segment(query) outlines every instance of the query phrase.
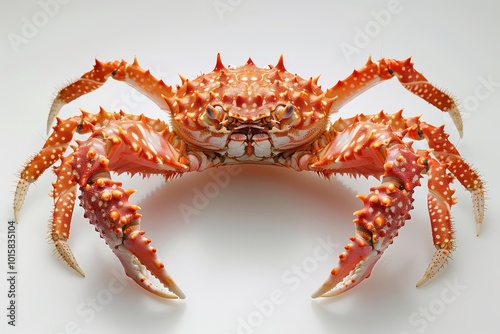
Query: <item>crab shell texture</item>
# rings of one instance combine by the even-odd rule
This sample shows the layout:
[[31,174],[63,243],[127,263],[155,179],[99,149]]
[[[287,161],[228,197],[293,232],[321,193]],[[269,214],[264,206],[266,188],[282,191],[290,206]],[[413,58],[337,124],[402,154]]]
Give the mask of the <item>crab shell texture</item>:
[[[291,168],[297,171],[312,171],[327,177],[337,174],[377,177],[381,183],[358,197],[364,206],[354,213],[354,234],[341,253],[338,262],[313,297],[334,296],[353,288],[370,275],[375,264],[409,219],[413,203],[413,189],[421,184],[422,173],[427,175],[427,202],[435,252],[418,286],[434,276],[446,264],[455,245],[450,209],[456,202],[450,184],[455,178],[471,193],[477,234],[480,230],[484,215],[484,184],[477,172],[463,159],[442,126],[434,126],[414,117],[404,117],[401,111],[391,114],[382,112],[329,122],[329,117],[358,95],[382,81],[396,78],[405,89],[450,115],[461,137],[463,128],[459,110],[453,97],[433,85],[413,67],[411,60],[380,59],[374,63],[370,58],[364,66],[325,91],[318,84],[318,77],[305,79],[286,70],[281,56],[276,66],[258,67],[250,59],[242,67],[225,67],[218,55],[214,70],[191,80],[181,77],[181,84],[175,87],[169,86],[141,67],[136,60],[130,64],[124,61],[96,62],[93,69],[59,91],[49,113],[47,128],[52,131],[41,151],[27,162],[20,174],[14,198],[14,213],[17,220],[29,187],[49,167],[59,162],[54,169],[57,178],[53,185],[54,209],[49,233],[57,251],[65,262],[79,274],[84,275],[68,244],[71,220],[78,189],[80,202],[88,219],[122,263],[126,274],[148,291],[165,298],[185,298],[184,294],[168,273],[141,227],[142,216],[138,206],[128,201],[134,190],[122,188],[122,184],[111,179],[111,173],[162,174],[167,179],[187,173],[230,164],[247,163],[267,164]],[[60,109],[66,104],[101,87],[110,78],[127,83],[148,97],[171,116],[171,124],[145,116],[101,110],[96,113],[85,112],[64,120],[56,117]],[[412,149],[414,140],[426,140],[429,149]],[[72,145],[75,132],[87,138]],[[71,145],[73,152],[65,153]]]
[[326,128],[331,107],[335,97],[327,98],[317,83],[317,79],[303,79],[286,71],[281,58],[276,67],[264,68],[257,68],[250,59],[245,66],[234,69],[226,69],[218,57],[217,65],[213,71],[192,81],[185,79],[173,97],[165,98],[173,117],[173,128],[189,145],[204,150],[224,152],[229,161],[274,163],[273,158],[280,154],[312,143]]

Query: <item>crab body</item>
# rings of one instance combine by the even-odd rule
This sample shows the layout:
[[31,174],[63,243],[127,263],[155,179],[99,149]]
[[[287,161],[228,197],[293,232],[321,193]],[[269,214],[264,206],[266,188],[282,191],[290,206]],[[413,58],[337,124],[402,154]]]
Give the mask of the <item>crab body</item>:
[[[122,188],[121,182],[113,181],[110,173],[161,174],[168,179],[192,171],[200,171],[229,164],[252,163],[281,166],[300,171],[312,171],[328,177],[335,174],[373,176],[381,180],[381,184],[370,189],[368,194],[357,196],[363,201],[363,208],[354,213],[355,233],[339,257],[339,262],[313,297],[336,295],[350,289],[369,276],[375,264],[410,217],[414,188],[420,185],[422,174],[427,174],[429,213],[436,252],[419,285],[432,277],[446,262],[455,247],[449,208],[456,203],[449,183],[455,178],[472,193],[477,233],[483,220],[484,204],[484,185],[478,174],[464,161],[444,130],[421,121],[419,117],[404,118],[401,111],[391,114],[359,115],[330,123],[330,116],[356,96],[379,82],[396,77],[405,88],[451,116],[461,136],[462,124],[459,111],[452,97],[430,84],[425,77],[414,69],[410,60],[382,59],[374,63],[370,58],[365,66],[329,89],[322,91],[317,78],[305,79],[286,71],[282,56],[275,67],[258,68],[250,59],[243,67],[226,68],[218,55],[215,70],[191,80],[181,77],[181,85],[172,87],[157,79],[135,61],[131,65],[123,61],[105,62],[96,61],[94,68],[59,92],[49,113],[48,130],[63,105],[102,86],[108,78],[126,82],[171,114],[171,124],[144,116],[101,110],[97,113],[85,112],[65,120],[59,118],[42,150],[26,164],[20,175],[14,200],[16,220],[29,187],[47,168],[60,161],[55,170],[57,178],[53,185],[54,210],[50,234],[59,254],[77,273],[83,274],[67,243],[72,213],[79,188],[81,194],[79,198],[86,216],[123,264],[126,274],[147,290],[165,298],[185,298],[183,294],[167,272],[140,226],[142,217],[139,207],[129,202],[129,196],[135,191]],[[86,140],[77,142],[73,152],[65,155],[75,132],[88,135]],[[429,150],[412,149],[412,140],[427,140]],[[145,270],[150,272],[161,284],[154,283]]]

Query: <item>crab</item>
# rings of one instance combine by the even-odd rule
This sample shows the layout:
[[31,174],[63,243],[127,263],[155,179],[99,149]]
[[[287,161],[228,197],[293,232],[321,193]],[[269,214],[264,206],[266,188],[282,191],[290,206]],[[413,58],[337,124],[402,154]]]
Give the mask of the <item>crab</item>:
[[[427,175],[427,202],[435,252],[418,286],[434,276],[446,263],[455,247],[455,242],[450,210],[456,202],[450,184],[455,178],[471,193],[477,236],[484,217],[484,183],[478,174],[460,155],[442,126],[429,125],[418,117],[404,117],[401,110],[392,114],[381,112],[330,121],[330,117],[358,95],[383,81],[396,78],[404,88],[450,116],[462,137],[463,127],[459,109],[454,98],[434,86],[414,68],[410,58],[401,60],[383,58],[377,61],[368,60],[364,66],[330,88],[323,91],[318,84],[319,77],[305,79],[286,70],[282,55],[275,66],[257,67],[251,59],[239,67],[225,67],[218,54],[214,71],[190,80],[180,76],[181,85],[169,86],[141,67],[135,58],[132,64],[121,60],[106,62],[96,61],[93,69],[59,91],[51,107],[47,124],[49,133],[54,119],[58,119],[40,152],[27,162],[19,177],[14,199],[14,213],[17,220],[29,187],[49,167],[59,162],[54,169],[57,178],[53,185],[54,210],[49,229],[50,237],[63,260],[80,275],[85,276],[68,245],[71,219],[79,188],[80,204],[89,220],[121,262],[127,275],[143,288],[156,295],[167,298],[185,298],[184,294],[167,272],[141,227],[140,207],[128,201],[134,190],[122,188],[122,183],[111,178],[111,173],[160,174],[168,180],[186,173],[233,164],[263,164],[291,168],[297,171],[312,171],[328,178],[337,174],[378,178],[381,184],[371,187],[368,194],[358,195],[363,207],[354,213],[354,234],[339,257],[339,261],[312,298],[334,296],[351,289],[370,276],[374,266],[410,217],[414,191],[423,175]],[[109,112],[101,108],[98,113],[82,112],[65,120],[57,117],[59,110],[66,104],[101,87],[110,78],[127,83],[170,114],[170,122],[122,112]],[[413,149],[412,142],[425,139],[428,149]],[[85,140],[77,141],[73,139],[75,133],[86,135]],[[65,154],[70,145],[74,152]]]

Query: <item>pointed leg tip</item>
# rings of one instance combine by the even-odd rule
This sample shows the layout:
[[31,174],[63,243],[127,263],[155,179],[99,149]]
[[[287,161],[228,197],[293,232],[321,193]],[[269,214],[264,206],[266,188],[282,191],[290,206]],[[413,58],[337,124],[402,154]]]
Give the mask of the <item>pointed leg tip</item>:
[[73,271],[74,269],[83,279],[85,276],[85,274],[83,270],[76,264],[75,266],[72,266]]
[[443,268],[446,264],[451,255],[451,250],[443,248],[437,248],[424,274],[420,280],[416,283],[416,287],[420,287],[426,282],[435,276],[437,272]]
[[71,268],[82,277],[85,277],[85,274],[78,264],[76,259],[73,254],[66,239],[56,239],[58,240],[54,240],[54,245],[56,250],[67,265]]
[[424,283],[428,281],[429,278],[428,277],[424,275],[416,284],[417,289],[418,288],[424,284]]
[[478,222],[477,224],[476,222],[476,236],[479,236],[481,231],[482,223]]
[[448,112],[454,123],[458,131],[460,138],[464,137],[463,136],[463,124],[461,116],[459,109],[455,106],[453,106]]

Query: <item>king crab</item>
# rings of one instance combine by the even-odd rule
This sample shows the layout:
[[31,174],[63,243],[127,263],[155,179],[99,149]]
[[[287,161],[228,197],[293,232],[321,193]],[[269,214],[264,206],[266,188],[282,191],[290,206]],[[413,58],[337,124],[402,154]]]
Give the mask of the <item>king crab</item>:
[[[339,257],[339,262],[313,297],[335,296],[352,288],[369,276],[375,264],[410,217],[414,188],[420,185],[421,174],[427,174],[429,191],[427,200],[433,239],[436,251],[418,286],[434,276],[446,263],[455,246],[450,209],[456,201],[449,183],[455,178],[471,193],[478,235],[484,217],[484,184],[478,175],[463,159],[444,131],[444,126],[437,127],[421,121],[419,117],[403,117],[401,111],[391,114],[358,115],[330,123],[329,117],[358,95],[382,81],[396,77],[403,87],[451,116],[461,136],[462,122],[454,99],[428,82],[422,74],[415,70],[410,60],[381,59],[375,62],[370,59],[363,67],[324,92],[317,83],[319,77],[304,79],[287,71],[281,56],[276,66],[257,68],[250,58],[242,67],[226,68],[218,55],[214,71],[191,80],[181,77],[182,83],[174,88],[157,79],[135,61],[131,65],[124,61],[103,62],[97,61],[93,69],[58,92],[50,111],[47,126],[48,132],[55,118],[57,122],[41,151],[29,161],[21,172],[14,199],[16,222],[29,187],[47,168],[60,161],[54,170],[57,178],[53,185],[54,212],[51,222],[50,235],[57,251],[68,265],[80,274],[84,275],[68,245],[71,219],[78,187],[81,193],[79,198],[85,214],[122,263],[126,273],[146,290],[164,298],[182,298],[186,297],[167,272],[140,226],[139,206],[129,203],[129,196],[135,191],[123,189],[120,182],[112,180],[110,172],[148,175],[161,174],[167,179],[187,173],[230,164],[248,163],[265,164],[291,168],[297,171],[313,171],[328,178],[335,174],[373,176],[381,180],[381,184],[371,188],[367,195],[358,195],[364,207],[354,213],[355,233]],[[64,120],[55,117],[64,105],[102,86],[108,78],[125,82],[148,97],[171,115],[171,124],[144,116],[101,110],[97,113],[84,112]],[[64,155],[73,138],[75,132],[88,135],[85,141],[75,141],[74,152]],[[429,150],[412,149],[412,141],[427,140]],[[146,269],[162,284],[154,283],[148,276]]]

